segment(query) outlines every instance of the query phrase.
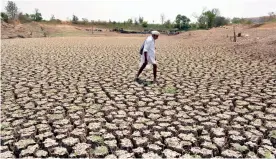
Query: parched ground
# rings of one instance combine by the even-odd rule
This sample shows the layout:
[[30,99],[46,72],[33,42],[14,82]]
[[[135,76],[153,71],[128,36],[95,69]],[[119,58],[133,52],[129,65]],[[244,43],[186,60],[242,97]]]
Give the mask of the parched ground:
[[24,39],[2,40],[1,69],[1,157],[91,157],[124,158],[143,157],[141,158],[212,157],[243,158],[272,157],[276,154],[276,80],[275,36],[272,31],[261,30],[257,32],[248,30],[250,37],[238,38],[239,42],[234,44],[229,40],[231,32],[220,29],[213,30],[192,32],[173,37],[161,36],[157,42],[158,77],[159,83],[155,85],[150,84],[152,77],[152,70],[147,70],[140,76],[144,83],[137,83],[133,81],[138,69],[139,61],[138,50],[145,37],[90,37]]

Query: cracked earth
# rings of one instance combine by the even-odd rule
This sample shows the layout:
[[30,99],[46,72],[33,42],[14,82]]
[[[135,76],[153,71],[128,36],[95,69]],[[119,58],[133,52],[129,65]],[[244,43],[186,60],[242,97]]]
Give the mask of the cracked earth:
[[257,59],[253,56],[248,56],[248,50],[236,49],[223,45],[199,44],[172,37],[162,36],[157,40],[158,84],[150,84],[152,77],[152,70],[145,70],[141,77],[144,83],[138,83],[133,81],[139,65],[139,55],[138,50],[144,38],[136,37],[55,38],[2,40],[1,65],[1,154],[2,158],[25,157],[84,157],[117,158],[190,158],[205,157],[249,158],[273,156],[276,152],[276,86],[275,79],[276,61],[274,57]]

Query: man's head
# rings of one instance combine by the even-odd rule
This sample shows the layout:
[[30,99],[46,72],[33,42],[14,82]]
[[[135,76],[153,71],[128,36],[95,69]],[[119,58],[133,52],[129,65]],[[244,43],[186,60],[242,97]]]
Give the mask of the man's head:
[[153,31],[151,32],[153,39],[154,37],[154,40],[158,39],[158,36],[161,34],[157,31]]

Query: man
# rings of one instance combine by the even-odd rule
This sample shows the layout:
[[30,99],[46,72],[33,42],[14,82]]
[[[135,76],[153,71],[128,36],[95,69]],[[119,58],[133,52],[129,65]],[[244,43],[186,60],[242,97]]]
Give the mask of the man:
[[152,31],[151,36],[148,36],[143,45],[143,51],[141,57],[141,63],[143,63],[143,64],[139,70],[136,76],[135,80],[137,81],[139,78],[139,76],[147,65],[148,63],[153,65],[153,72],[154,78],[153,83],[155,83],[157,82],[156,78],[157,70],[157,65],[155,55],[155,40],[159,38],[157,37],[161,34],[157,31]]

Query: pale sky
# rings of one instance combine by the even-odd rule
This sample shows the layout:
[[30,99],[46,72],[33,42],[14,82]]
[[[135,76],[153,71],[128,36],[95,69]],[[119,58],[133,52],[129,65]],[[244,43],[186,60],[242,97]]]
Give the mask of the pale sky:
[[[134,19],[140,16],[144,17],[145,20],[151,23],[161,23],[160,17],[161,13],[164,13],[166,19],[174,20],[177,14],[181,14],[187,16],[193,21],[195,21],[192,15],[199,15],[205,7],[206,9],[219,8],[221,15],[229,18],[238,17],[255,17],[268,15],[268,12],[276,12],[276,0],[79,0],[81,1],[73,0],[56,0],[58,1],[50,0],[13,0],[21,12],[26,13],[33,13],[35,8],[38,8],[44,19],[48,20],[53,14],[57,19],[66,20],[71,19],[74,13],[79,19],[86,18],[89,20],[121,21],[125,21],[130,18]],[[6,6],[7,2],[6,0],[1,0],[1,11],[4,11],[4,6]]]

